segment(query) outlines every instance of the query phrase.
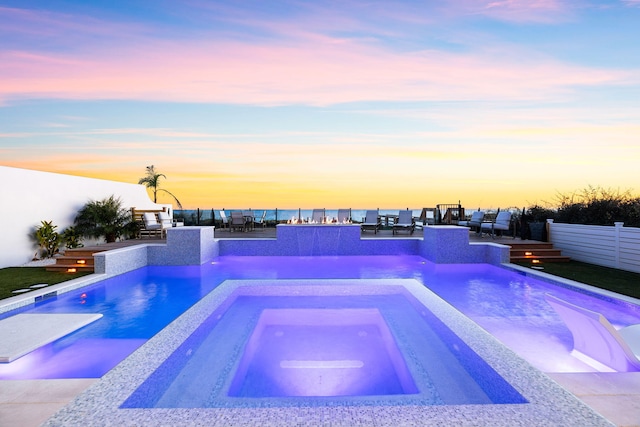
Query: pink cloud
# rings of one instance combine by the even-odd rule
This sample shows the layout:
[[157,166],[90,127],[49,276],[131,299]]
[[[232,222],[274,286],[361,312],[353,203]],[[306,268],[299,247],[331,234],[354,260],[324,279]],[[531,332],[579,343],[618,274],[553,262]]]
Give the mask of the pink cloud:
[[[36,98],[86,99],[112,99],[277,105],[290,104],[323,105],[363,101],[393,101],[537,99],[562,95],[576,86],[589,86],[624,82],[631,77],[624,71],[597,69],[565,64],[531,52],[517,51],[514,47],[495,46],[483,52],[459,53],[431,50],[416,52],[396,52],[365,37],[345,38],[325,35],[337,28],[334,19],[324,19],[335,12],[307,6],[304,18],[293,23],[262,21],[254,17],[244,18],[243,25],[274,35],[270,42],[229,41],[224,37],[209,35],[175,41],[151,38],[148,34],[154,32],[141,26],[102,22],[90,17],[87,21],[63,14],[0,7],[0,17],[15,24],[16,31],[50,33],[64,41],[65,49],[54,52],[22,49],[0,50],[0,103],[13,99]],[[456,0],[450,8],[457,12],[493,14],[507,14],[511,19],[562,10],[560,0]],[[365,34],[371,35],[370,26],[343,12],[337,21],[351,30],[365,28]],[[96,43],[96,38],[112,35],[106,43]],[[401,20],[407,9],[400,9],[394,19]],[[232,20],[242,18],[242,14],[230,14]]]
[[198,41],[185,44],[165,41],[134,40],[118,49],[95,51],[91,54],[43,54],[21,51],[0,51],[0,100],[20,98],[111,99],[232,103],[265,105],[294,104],[326,105],[346,102],[367,101],[467,100],[478,99],[531,99],[560,94],[573,86],[609,84],[622,81],[629,76],[622,71],[593,69],[565,64],[543,58],[532,58],[518,52],[492,52],[488,54],[456,54],[439,51],[399,53],[350,41],[326,39],[284,44],[264,45],[235,42]]

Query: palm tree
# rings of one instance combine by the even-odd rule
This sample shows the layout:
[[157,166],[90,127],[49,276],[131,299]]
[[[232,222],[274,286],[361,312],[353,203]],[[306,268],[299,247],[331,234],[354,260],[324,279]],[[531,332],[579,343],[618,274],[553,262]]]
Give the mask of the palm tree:
[[177,197],[167,190],[159,188],[160,184],[159,182],[161,177],[166,179],[166,175],[156,172],[154,165],[146,166],[146,176],[139,180],[138,184],[144,184],[146,187],[151,189],[153,193],[153,202],[157,204],[157,192],[164,192],[171,196],[175,201],[178,206],[181,210],[183,209],[181,204]]

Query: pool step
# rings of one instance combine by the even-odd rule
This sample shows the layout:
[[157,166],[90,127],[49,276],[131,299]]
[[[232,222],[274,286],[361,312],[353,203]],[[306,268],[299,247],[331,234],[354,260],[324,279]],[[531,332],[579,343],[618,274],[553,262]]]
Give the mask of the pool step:
[[78,272],[94,272],[94,265],[78,264],[71,264],[67,265],[61,264],[54,264],[46,267],[46,271],[51,271],[64,272],[72,274]]
[[521,243],[510,243],[509,246],[511,247],[510,254],[510,258],[511,262],[530,262],[534,264],[545,262],[570,262],[570,257],[562,255],[561,250],[553,248],[552,243],[533,243],[523,242]]
[[88,256],[85,255],[81,256],[66,256],[56,257],[56,265],[76,265],[80,264],[85,265],[89,265],[94,266],[94,260],[92,255]]
[[46,267],[46,271],[51,271],[66,272],[72,274],[78,272],[94,272],[94,262],[93,253],[101,252],[105,249],[95,249],[79,248],[77,249],[69,249],[65,251],[65,255],[63,256],[56,257],[56,264],[51,265]]

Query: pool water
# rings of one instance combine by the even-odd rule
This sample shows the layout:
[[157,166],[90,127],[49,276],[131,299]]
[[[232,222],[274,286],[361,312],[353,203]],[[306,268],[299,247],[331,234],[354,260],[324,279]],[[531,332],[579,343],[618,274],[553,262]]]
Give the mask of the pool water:
[[206,295],[228,279],[351,279],[413,278],[426,286],[502,341],[535,366],[547,372],[587,372],[592,369],[570,355],[572,344],[571,334],[542,296],[547,292],[604,314],[616,328],[640,322],[640,308],[636,305],[552,285],[540,280],[488,265],[435,265],[418,256],[283,257],[244,257],[224,256],[202,266],[157,266],[147,267],[1,315],[0,319],[19,313],[102,313],[102,319],[67,336],[30,353],[11,363],[0,364],[0,379],[95,378],[102,376]]
[[228,396],[241,397],[335,396],[409,394],[418,391],[392,335],[379,309],[282,308],[278,309],[263,309],[255,328],[247,343],[228,392]]
[[0,379],[99,378],[111,369],[213,289],[219,282],[203,280],[201,267],[180,267],[176,269],[161,267],[148,267],[127,273],[81,289],[60,295],[21,309],[0,315],[0,319],[18,313],[103,313],[103,318],[96,322],[34,351],[8,364],[0,363]]
[[[525,399],[432,313],[402,286],[384,286],[369,280],[358,280],[356,284],[346,286],[322,281],[318,284],[282,287],[260,282],[250,287],[239,287],[136,390],[123,404],[121,408],[196,408],[305,405],[346,404],[352,405],[393,404],[437,405],[526,403]],[[417,291],[429,292],[415,281]],[[252,288],[261,288],[257,296]]]

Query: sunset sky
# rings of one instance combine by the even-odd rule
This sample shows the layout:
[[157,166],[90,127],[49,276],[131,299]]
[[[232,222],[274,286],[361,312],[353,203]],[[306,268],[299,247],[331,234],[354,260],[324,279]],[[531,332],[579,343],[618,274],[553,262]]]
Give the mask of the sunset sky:
[[493,208],[545,204],[558,196],[595,186],[639,193],[640,175],[640,0],[537,0],[277,1],[137,0],[119,1],[0,0],[0,161],[2,165],[137,183],[149,164],[168,177],[161,185],[175,194],[186,208],[419,208],[460,201],[466,208]]

